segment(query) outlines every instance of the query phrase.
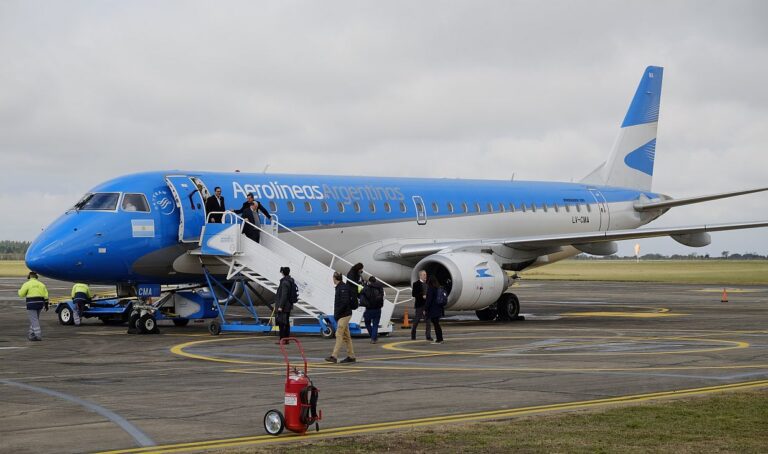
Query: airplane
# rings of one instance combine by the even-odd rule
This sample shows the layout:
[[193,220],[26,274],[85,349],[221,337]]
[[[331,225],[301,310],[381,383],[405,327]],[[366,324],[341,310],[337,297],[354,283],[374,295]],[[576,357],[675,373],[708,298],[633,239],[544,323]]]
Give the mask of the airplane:
[[199,256],[190,253],[197,249],[206,220],[204,201],[215,187],[221,187],[229,209],[239,207],[249,192],[280,220],[281,232],[296,232],[352,263],[363,262],[367,271],[388,283],[411,283],[421,268],[451,287],[446,309],[475,311],[481,320],[513,320],[521,311],[517,297],[508,291],[513,273],[552,263],[582,253],[604,256],[617,252],[616,241],[665,236],[690,247],[703,247],[711,242],[710,232],[765,227],[768,221],[742,222],[658,228],[640,228],[675,207],[768,190],[766,187],[677,199],[651,190],[663,72],[663,67],[646,67],[606,161],[579,182],[498,181],[471,179],[381,177],[188,171],[154,171],[121,176],[96,186],[40,234],[27,250],[26,263],[30,270],[55,279],[132,288],[142,284],[205,284]]

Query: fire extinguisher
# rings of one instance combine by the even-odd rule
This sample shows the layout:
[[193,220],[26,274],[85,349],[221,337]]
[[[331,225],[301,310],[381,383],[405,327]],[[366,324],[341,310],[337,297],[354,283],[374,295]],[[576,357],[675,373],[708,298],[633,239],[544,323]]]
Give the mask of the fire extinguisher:
[[[319,422],[322,418],[322,412],[317,410],[317,403],[319,395],[319,391],[313,384],[307,373],[308,369],[306,357],[302,346],[298,338],[288,337],[280,340],[280,348],[286,362],[286,378],[284,396],[284,414],[276,409],[269,410],[264,417],[264,425],[266,432],[272,435],[279,435],[286,428],[294,433],[304,434],[313,423],[317,432],[319,430]],[[303,371],[291,366],[286,347],[291,341],[296,342],[304,364]]]

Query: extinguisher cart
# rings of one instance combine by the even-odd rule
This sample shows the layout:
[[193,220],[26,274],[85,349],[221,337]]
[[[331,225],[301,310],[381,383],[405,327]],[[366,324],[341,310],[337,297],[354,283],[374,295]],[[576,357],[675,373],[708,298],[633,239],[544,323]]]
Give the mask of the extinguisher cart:
[[[319,391],[312,383],[308,375],[307,360],[302,346],[299,340],[293,337],[289,337],[280,340],[280,348],[286,362],[286,376],[284,400],[284,414],[276,409],[269,410],[264,417],[264,426],[267,433],[271,435],[279,435],[286,428],[294,433],[305,434],[311,425],[315,423],[315,429],[319,432],[319,422],[322,418],[322,412],[317,410],[317,403]],[[304,364],[303,371],[291,366],[286,346],[291,342],[296,343]]]

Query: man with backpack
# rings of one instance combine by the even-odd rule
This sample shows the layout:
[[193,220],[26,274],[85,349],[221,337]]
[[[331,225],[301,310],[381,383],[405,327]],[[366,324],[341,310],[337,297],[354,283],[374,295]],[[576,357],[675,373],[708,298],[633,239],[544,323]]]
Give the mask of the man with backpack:
[[443,344],[443,333],[439,322],[444,313],[444,309],[447,304],[447,293],[444,287],[440,286],[439,282],[435,276],[430,276],[428,282],[428,286],[424,313],[425,317],[431,321],[435,331],[436,339],[431,343],[436,344]]
[[290,267],[281,267],[280,270],[283,276],[280,281],[276,294],[276,323],[279,328],[279,339],[290,337],[290,314],[294,304],[298,301],[298,288],[294,280],[290,275]]
[[371,276],[361,295],[361,305],[366,308],[364,315],[364,322],[371,339],[371,344],[376,344],[379,324],[384,300],[384,290],[382,285],[375,277]]

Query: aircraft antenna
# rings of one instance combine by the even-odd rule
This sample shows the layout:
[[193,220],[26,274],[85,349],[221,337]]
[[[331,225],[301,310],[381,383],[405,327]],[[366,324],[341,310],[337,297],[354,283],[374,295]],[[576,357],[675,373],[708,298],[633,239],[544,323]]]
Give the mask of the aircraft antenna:
[[271,164],[268,163],[264,168],[262,172],[262,173],[266,173]]

